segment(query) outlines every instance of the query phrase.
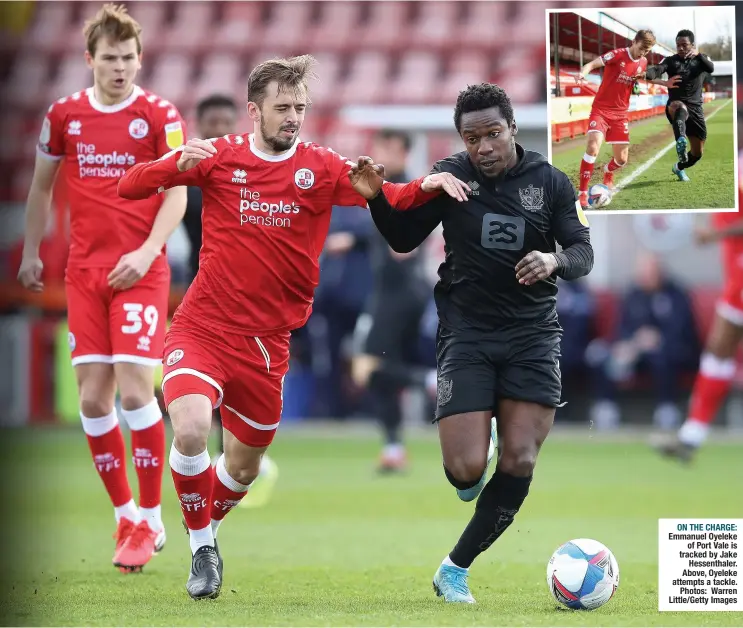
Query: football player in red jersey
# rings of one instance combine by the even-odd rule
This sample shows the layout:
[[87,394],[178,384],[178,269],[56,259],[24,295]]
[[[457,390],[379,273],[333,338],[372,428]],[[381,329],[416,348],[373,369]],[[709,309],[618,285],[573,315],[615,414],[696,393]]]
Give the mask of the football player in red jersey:
[[[198,272],[174,318],[166,339],[163,391],[175,434],[169,462],[190,539],[192,562],[186,588],[193,599],[218,597],[222,583],[222,560],[215,538],[221,520],[242,500],[259,471],[260,459],[273,439],[281,419],[283,380],[288,369],[290,332],[308,320],[319,275],[318,260],[328,231],[332,206],[366,206],[366,200],[353,187],[348,174],[353,163],[329,149],[298,139],[309,101],[307,81],[312,75],[313,58],[307,55],[288,59],[276,59],[259,64],[249,76],[247,113],[253,122],[253,134],[230,134],[210,140],[193,140],[157,161],[132,167],[119,183],[120,196],[141,200],[178,185],[197,185],[203,190],[203,238]],[[445,191],[464,202],[467,186],[447,172],[417,179],[406,185],[385,183],[386,196],[399,207],[412,207]],[[212,409],[219,406],[224,432],[224,452],[212,470],[207,445]]]
[[[173,188],[164,196],[133,202],[117,197],[117,182],[132,164],[155,159],[184,142],[185,129],[180,113],[173,105],[133,84],[141,64],[141,27],[123,8],[107,4],[85,25],[86,61],[93,73],[93,87],[56,101],[48,110],[41,129],[34,174],[28,198],[24,250],[18,279],[29,291],[43,291],[40,245],[48,222],[53,185],[61,163],[69,192],[71,241],[65,281],[69,322],[69,345],[78,383],[82,425],[98,472],[113,503],[117,525],[114,564],[123,571],[138,571],[166,542],[160,507],[165,450],[165,430],[159,406],[154,396],[154,373],[161,360],[168,310],[170,271],[163,246],[185,212],[186,188]],[[121,396],[122,417],[131,429],[133,459],[139,483],[139,507],[134,503],[126,472],[126,450],[115,407],[116,388]]]
[[[737,369],[736,358],[743,336],[743,218],[739,212],[713,214],[711,226],[697,231],[697,242],[703,245],[720,242],[724,275],[723,292],[717,304],[716,312],[700,362],[700,366],[694,385],[687,419],[674,437],[662,440],[657,445],[660,452],[688,463],[707,438],[709,429],[729,391]],[[739,190],[739,204],[743,202],[743,186]],[[742,152],[739,157],[739,164],[743,156]]]
[[593,71],[605,66],[603,78],[597,94],[593,102],[588,124],[586,150],[580,165],[579,200],[583,209],[588,208],[588,192],[590,181],[603,140],[613,146],[613,158],[604,168],[603,183],[613,190],[614,184],[613,176],[615,172],[627,164],[629,151],[629,131],[628,110],[633,88],[637,78],[644,75],[647,67],[646,57],[656,42],[655,36],[651,30],[639,30],[630,47],[610,51],[581,67],[580,76],[584,77]]

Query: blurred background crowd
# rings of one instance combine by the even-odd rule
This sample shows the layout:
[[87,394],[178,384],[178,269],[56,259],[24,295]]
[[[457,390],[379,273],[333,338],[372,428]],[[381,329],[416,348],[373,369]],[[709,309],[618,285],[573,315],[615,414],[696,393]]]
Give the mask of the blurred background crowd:
[[[490,81],[504,86],[514,103],[521,144],[546,154],[548,142],[545,8],[576,6],[566,2],[192,2],[128,2],[129,11],[143,26],[144,58],[139,84],[176,104],[189,123],[189,136],[211,137],[248,128],[243,104],[247,74],[259,60],[306,52],[317,57],[319,80],[311,89],[313,104],[300,136],[352,157],[366,153],[385,165],[389,180],[404,181],[424,174],[434,161],[461,148],[451,120],[457,92],[470,83]],[[698,248],[693,239],[694,226],[707,220],[703,215],[593,216],[591,223],[597,266],[586,280],[561,284],[557,305],[564,332],[562,365],[567,405],[558,412],[558,421],[588,424],[607,431],[625,423],[670,428],[681,421],[722,276],[717,248]],[[434,234],[416,253],[395,255],[381,239],[365,209],[335,207],[321,266],[321,280],[312,317],[293,337],[292,365],[285,386],[284,421],[379,420],[385,430],[385,459],[392,465],[402,459],[402,430],[407,423],[427,423],[434,394],[436,315],[431,291],[444,250],[440,234]],[[55,190],[55,219],[42,248],[47,290],[40,296],[25,295],[14,282],[22,247],[24,207],[42,115],[51,102],[91,84],[83,59],[82,22],[100,6],[90,2],[2,2],[2,102],[0,158],[0,280],[2,284],[0,391],[3,424],[78,422],[76,391],[67,350],[63,282],[67,245],[65,189]],[[192,195],[185,221],[169,242],[168,253],[173,272],[172,309],[176,307],[197,269],[200,235],[199,200]],[[720,423],[741,426],[743,369]],[[673,6],[672,2],[635,2],[622,5]],[[738,37],[743,30],[743,10],[736,13]],[[592,1],[594,9],[612,4]]]

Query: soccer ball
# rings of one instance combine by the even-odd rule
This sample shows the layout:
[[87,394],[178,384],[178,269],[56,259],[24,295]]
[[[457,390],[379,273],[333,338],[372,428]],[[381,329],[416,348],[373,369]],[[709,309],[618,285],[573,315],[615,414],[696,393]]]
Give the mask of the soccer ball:
[[600,208],[608,206],[611,202],[612,198],[611,190],[605,184],[595,184],[589,189],[588,196],[588,201],[590,206],[596,208]]
[[547,568],[547,580],[550,591],[556,601],[572,609],[592,610],[602,606],[610,600],[619,585],[619,568],[616,560],[611,551],[598,541],[587,539],[576,539],[566,543],[557,549],[550,559]]

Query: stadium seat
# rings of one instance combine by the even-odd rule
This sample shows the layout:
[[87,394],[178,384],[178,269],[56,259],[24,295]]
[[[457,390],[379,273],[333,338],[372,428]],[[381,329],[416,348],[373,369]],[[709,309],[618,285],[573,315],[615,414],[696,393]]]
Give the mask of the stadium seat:
[[192,90],[193,96],[196,101],[215,93],[232,94],[236,85],[242,85],[242,65],[237,57],[224,51],[220,53],[214,53],[207,57],[202,66],[199,79]]
[[395,79],[389,85],[389,97],[392,103],[425,103],[433,99],[439,82],[439,56],[431,52],[414,51],[405,54],[401,61],[399,71]]
[[361,28],[361,17],[363,5],[359,2],[323,2],[320,6],[320,16],[314,27],[307,36],[308,49],[318,51],[344,51],[350,48],[359,39]]
[[62,2],[36,2],[35,7],[35,12],[31,29],[24,35],[22,48],[26,51],[40,52],[58,54],[67,48],[67,42],[72,38],[71,33],[76,37],[81,49],[83,48],[79,27],[71,23],[74,12],[74,3]]
[[353,58],[345,85],[340,89],[341,99],[341,104],[367,104],[373,102],[384,102],[387,97],[387,81],[389,66],[389,60],[387,56],[379,51],[361,52]]
[[357,157],[368,153],[369,143],[369,133],[357,127],[349,126],[339,121],[329,129],[324,138],[325,145],[341,155],[352,161],[357,159]]
[[449,2],[434,2],[430,0],[416,4],[419,11],[418,16],[410,30],[409,41],[414,45],[423,46],[427,49],[436,48],[448,48],[454,45],[452,41],[452,34],[458,29],[462,11],[461,3]]
[[198,0],[183,2],[175,4],[177,9],[175,19],[171,27],[163,36],[163,41],[169,53],[176,52],[198,54],[213,47],[213,23],[215,3]]
[[490,69],[491,65],[490,56],[474,51],[463,51],[454,55],[450,63],[445,77],[436,88],[435,97],[440,104],[448,104],[453,105],[456,101],[460,91],[471,85],[487,82],[491,79]]
[[538,56],[533,54],[533,46],[509,47],[499,59],[499,65],[496,76],[496,82],[505,89],[514,103],[520,103],[533,102],[546,99],[546,81],[544,70],[546,61],[544,55],[540,65]]
[[147,2],[139,2],[135,6],[130,7],[132,16],[139,22],[142,27],[142,38],[143,50],[148,54],[152,54],[161,51],[164,43],[162,39],[162,35],[167,15],[167,7],[165,2],[151,1]]
[[387,50],[399,48],[404,48],[407,44],[410,3],[405,2],[392,1],[371,3],[370,13],[359,39],[362,46],[367,49],[374,50]]
[[69,53],[62,61],[58,69],[56,77],[47,91],[47,99],[51,102],[61,97],[67,96],[91,86],[93,82],[92,73],[85,62],[83,55],[78,52],[73,53]]
[[463,21],[458,29],[451,34],[452,43],[460,47],[472,49],[484,49],[488,50],[499,47],[504,39],[509,39],[507,16],[509,3],[499,2],[469,2],[467,12]]
[[320,107],[331,106],[337,104],[338,90],[342,69],[340,56],[335,53],[318,53],[316,57],[318,64],[316,70],[319,79],[310,82],[311,98],[314,106]]
[[214,42],[214,49],[236,53],[245,53],[254,50],[260,43],[260,32],[262,24],[261,4],[256,2],[228,2],[221,20],[215,29],[213,38]]
[[256,33],[256,38],[260,38],[265,45],[280,51],[282,55],[289,54],[296,54],[301,51],[305,52],[303,43],[304,35],[311,27],[313,3],[305,2],[278,1],[271,3],[271,13],[265,27],[262,28],[260,33]]
[[190,99],[187,95],[190,89],[192,74],[192,61],[190,56],[177,53],[169,53],[158,60],[153,74],[147,86],[151,91],[181,107],[187,108],[183,101]]
[[546,10],[551,7],[550,3],[529,1],[531,2],[522,2],[515,5],[518,9],[514,20],[509,28],[510,32],[516,35],[519,42],[542,46],[546,45],[545,27],[546,21]]
[[15,62],[11,68],[10,75],[6,78],[2,98],[3,102],[27,111],[33,111],[44,105],[48,106],[52,103],[44,103],[49,72],[49,66],[47,56],[39,55],[29,51],[16,58]]

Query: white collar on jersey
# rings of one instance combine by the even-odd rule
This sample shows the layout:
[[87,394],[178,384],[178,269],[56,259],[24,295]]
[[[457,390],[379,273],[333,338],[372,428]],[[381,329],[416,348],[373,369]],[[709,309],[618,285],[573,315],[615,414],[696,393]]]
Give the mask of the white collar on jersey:
[[631,52],[629,47],[626,48],[630,60],[634,62],[639,60],[640,59],[635,59],[632,57]]
[[295,154],[297,147],[301,142],[300,138],[298,136],[292,147],[284,153],[277,155],[268,154],[260,150],[255,146],[254,139],[254,134],[249,134],[249,144],[251,152],[260,159],[271,162],[279,162],[284,161],[290,158]]
[[86,89],[86,94],[91,106],[97,111],[104,113],[115,113],[121,111],[129,106],[140,96],[144,93],[142,89],[135,84],[132,93],[127,99],[119,103],[112,105],[105,105],[99,102],[95,97],[94,88],[92,87]]

